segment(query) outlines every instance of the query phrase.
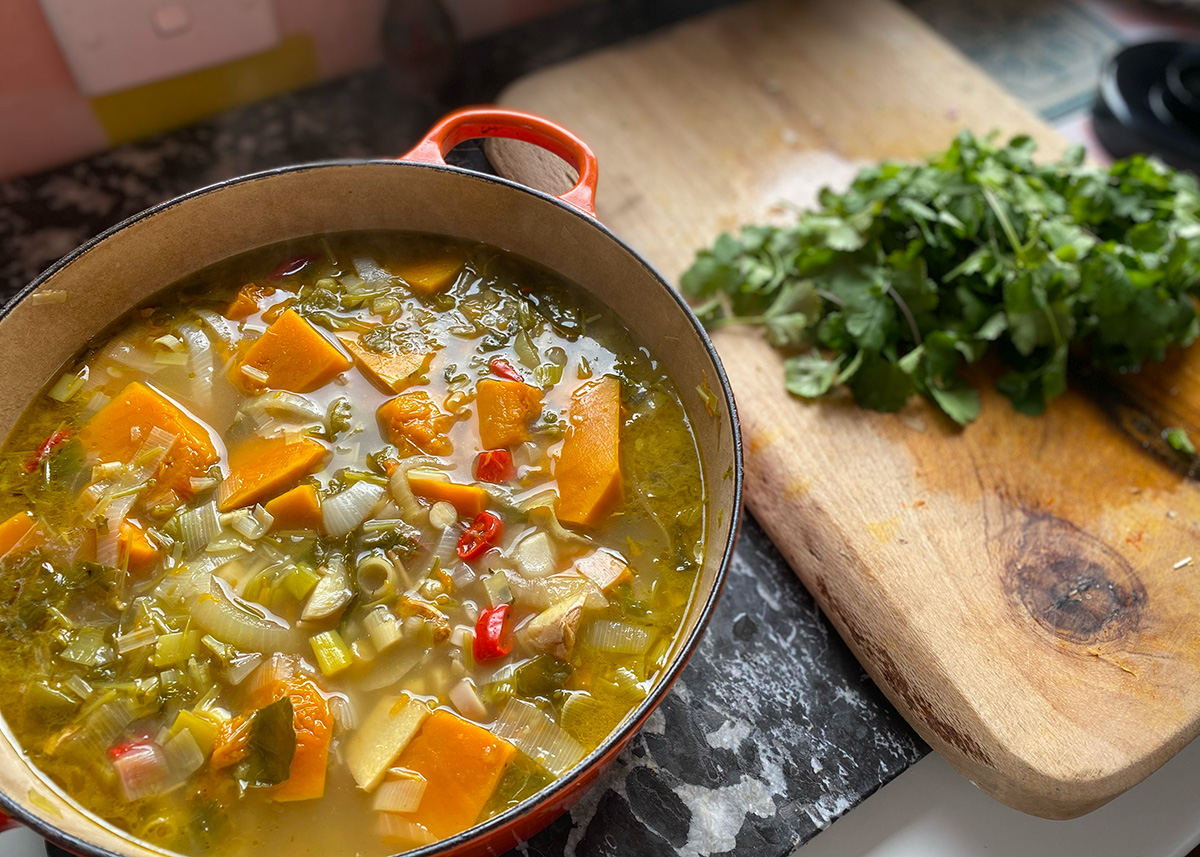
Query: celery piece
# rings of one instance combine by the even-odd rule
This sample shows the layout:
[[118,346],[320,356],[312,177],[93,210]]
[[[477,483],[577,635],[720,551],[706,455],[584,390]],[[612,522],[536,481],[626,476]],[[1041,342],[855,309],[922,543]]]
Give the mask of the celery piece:
[[313,569],[305,564],[298,564],[285,576],[283,583],[285,589],[298,601],[303,601],[312,591],[320,579],[320,575]]
[[368,612],[363,621],[364,626],[377,652],[384,652],[401,639],[401,632],[400,627],[394,615],[385,606],[381,605]]
[[86,365],[79,374],[63,374],[48,391],[48,396],[52,399],[59,402],[68,402],[82,388],[88,378],[88,369]]
[[66,713],[74,710],[80,704],[69,695],[42,682],[36,682],[29,685],[26,691],[26,703],[31,709],[40,711],[45,714]]
[[69,645],[60,653],[60,657],[73,663],[88,667],[98,667],[109,663],[114,659],[115,655],[113,648],[107,644],[104,634],[97,628],[84,628],[74,634]]
[[349,667],[353,662],[353,654],[339,633],[335,630],[329,630],[315,635],[309,639],[310,644],[322,673],[328,677],[334,676]]
[[199,651],[201,637],[198,631],[193,630],[185,632],[176,632],[160,635],[155,645],[154,666],[161,668],[184,662],[196,655]]
[[484,579],[484,586],[488,596],[490,606],[494,608],[504,604],[512,603],[513,597],[509,588],[506,573],[502,570],[498,570]]
[[187,710],[180,710],[171,727],[169,735],[173,737],[183,730],[190,732],[197,745],[206,757],[210,755],[218,733],[219,725],[210,719]]

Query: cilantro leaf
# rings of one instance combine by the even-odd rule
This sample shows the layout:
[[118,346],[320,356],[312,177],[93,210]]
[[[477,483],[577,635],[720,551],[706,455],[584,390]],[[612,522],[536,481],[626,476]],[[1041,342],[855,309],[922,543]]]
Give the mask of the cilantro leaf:
[[294,712],[290,698],[285,695],[278,700],[258,710],[252,715],[247,745],[248,754],[234,769],[235,777],[250,787],[269,787],[278,785],[288,778],[296,747],[296,732],[294,726]]
[[1009,370],[995,384],[1020,413],[1037,414],[1066,389],[1070,359],[1085,359],[1109,371],[1130,371],[1200,337],[1200,184],[1195,177],[1139,155],[1104,170],[1083,165],[1081,149],[1072,149],[1059,162],[1037,163],[1032,139],[1022,136],[1003,144],[964,131],[942,152],[914,165],[889,161],[862,169],[846,191],[821,190],[815,210],[800,213],[789,226],[754,225],[718,237],[711,248],[701,250],[680,283],[709,327],[746,323],[763,327],[769,343],[787,352],[785,383],[792,395],[816,399],[845,384],[861,406],[892,412],[918,392],[962,425],[978,416],[979,396],[959,374],[962,366],[996,353]]

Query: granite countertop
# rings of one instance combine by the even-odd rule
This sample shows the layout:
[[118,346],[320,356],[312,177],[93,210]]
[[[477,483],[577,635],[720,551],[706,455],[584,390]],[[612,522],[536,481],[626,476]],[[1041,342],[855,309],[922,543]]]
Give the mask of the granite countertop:
[[[678,683],[606,777],[569,813],[517,851],[534,855],[706,855],[732,852],[749,857],[780,857],[805,841],[928,752],[867,677],[757,524],[746,518],[725,593],[703,641]],[[270,167],[312,160],[384,156],[405,151],[443,110],[489,96],[460,80],[458,94],[419,102],[403,96],[392,71],[383,67],[231,112],[209,122],[132,144],[44,173],[0,183],[0,294],[7,300],[48,265],[91,236],[151,204],[211,182]],[[466,154],[468,164],[481,162],[477,149]],[[496,43],[494,53],[503,59],[505,46]],[[559,42],[554,54],[571,52]]]

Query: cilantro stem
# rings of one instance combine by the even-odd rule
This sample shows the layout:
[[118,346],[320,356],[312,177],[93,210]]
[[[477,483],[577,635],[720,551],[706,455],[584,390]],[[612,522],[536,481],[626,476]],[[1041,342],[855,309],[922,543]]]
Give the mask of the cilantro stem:
[[922,344],[922,338],[917,324],[915,318],[907,304],[895,289],[889,283],[886,287],[887,292],[897,305],[904,316],[908,324],[915,343],[918,345]]
[[998,220],[1012,248],[1019,265],[1024,267],[1026,263],[1024,249],[1007,214],[1002,208],[999,201],[991,189],[984,187],[981,192]]
[[846,302],[842,299],[826,290],[820,289],[814,289],[814,293],[840,308],[844,308],[846,306]]

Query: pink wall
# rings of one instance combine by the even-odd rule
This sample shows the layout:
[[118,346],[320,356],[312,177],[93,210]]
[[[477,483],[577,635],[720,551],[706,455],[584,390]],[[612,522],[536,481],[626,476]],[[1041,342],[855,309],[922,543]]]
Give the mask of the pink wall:
[[[108,138],[94,113],[89,99],[79,92],[57,42],[37,0],[0,0],[0,178],[31,172],[91,153],[108,146]],[[386,0],[272,0],[281,36],[305,33],[311,38],[322,77],[336,76],[375,64],[382,58],[377,35]]]

